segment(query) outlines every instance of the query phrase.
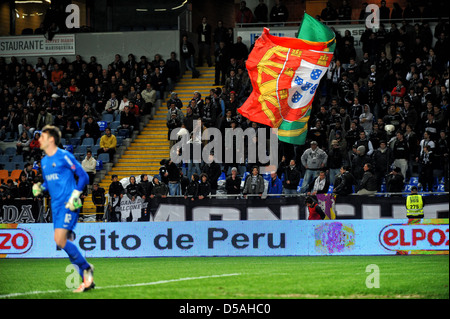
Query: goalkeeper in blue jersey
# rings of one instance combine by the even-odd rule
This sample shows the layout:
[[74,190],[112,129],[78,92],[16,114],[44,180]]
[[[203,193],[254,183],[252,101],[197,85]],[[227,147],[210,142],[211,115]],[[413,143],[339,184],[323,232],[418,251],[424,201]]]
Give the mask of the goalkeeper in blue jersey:
[[40,144],[40,148],[44,151],[46,156],[41,161],[41,166],[44,180],[44,184],[38,183],[33,186],[33,195],[38,197],[43,191],[48,191],[51,197],[51,204],[54,227],[54,239],[57,245],[67,253],[72,264],[76,266],[83,280],[79,288],[73,292],[82,292],[94,288],[93,273],[93,266],[87,262],[77,247],[70,239],[77,222],[80,208],[82,207],[80,196],[89,179],[88,175],[74,157],[71,153],[59,148],[61,137],[61,131],[55,126],[47,125],[42,129],[42,133],[39,140]]

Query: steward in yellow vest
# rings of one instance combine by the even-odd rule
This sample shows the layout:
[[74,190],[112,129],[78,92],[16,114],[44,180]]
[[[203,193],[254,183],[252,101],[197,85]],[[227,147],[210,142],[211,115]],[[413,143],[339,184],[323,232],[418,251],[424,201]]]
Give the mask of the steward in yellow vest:
[[422,218],[424,217],[423,210],[423,201],[422,196],[418,194],[417,186],[413,186],[411,189],[411,194],[407,196],[406,202],[407,216],[409,218]]

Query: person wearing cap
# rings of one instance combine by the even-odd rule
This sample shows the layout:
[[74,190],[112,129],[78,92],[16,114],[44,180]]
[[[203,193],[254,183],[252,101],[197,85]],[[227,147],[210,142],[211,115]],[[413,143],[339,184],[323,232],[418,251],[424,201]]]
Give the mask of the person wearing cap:
[[416,186],[412,186],[410,195],[407,196],[406,202],[407,218],[412,219],[422,218],[424,217],[423,208],[424,207],[422,195],[418,194],[418,189]]
[[301,157],[301,162],[305,169],[305,173],[303,178],[303,182],[302,186],[300,190],[301,193],[305,193],[313,179],[319,175],[320,170],[325,168],[327,164],[327,160],[328,156],[326,152],[319,148],[316,141],[310,141],[310,148],[305,150]]

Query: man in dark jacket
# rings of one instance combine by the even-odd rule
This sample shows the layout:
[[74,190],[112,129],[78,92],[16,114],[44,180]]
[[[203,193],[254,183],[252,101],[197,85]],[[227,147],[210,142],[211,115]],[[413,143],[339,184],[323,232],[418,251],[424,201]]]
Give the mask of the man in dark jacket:
[[300,173],[296,166],[296,163],[294,159],[292,159],[289,164],[290,165],[286,167],[284,174],[285,172],[284,185],[284,190],[285,194],[297,194],[297,188],[299,184],[300,180]]
[[352,186],[356,184],[356,181],[354,177],[349,171],[349,167],[345,165],[343,166],[342,166],[340,170],[340,174],[336,176],[335,183],[333,191],[334,194],[339,195],[348,195],[352,193],[353,193],[353,191]]
[[231,175],[226,178],[225,187],[227,194],[236,194],[236,195],[240,194],[241,179],[237,174],[237,169],[238,168],[234,167],[231,170]]
[[387,176],[386,174],[386,191],[390,193],[392,192],[393,193],[402,192],[404,187],[404,178],[399,167],[395,167]]
[[98,183],[94,183],[93,185],[92,194],[92,199],[93,203],[96,207],[96,221],[101,221],[103,216],[104,210],[105,200],[106,202],[105,193],[105,189],[101,187],[99,187]]
[[373,173],[371,172],[372,168],[372,164],[368,163],[366,163],[363,168],[364,172],[362,179],[360,183],[358,192],[356,193],[359,195],[373,195],[377,190],[377,184],[376,179]]
[[218,186],[218,180],[222,173],[220,165],[214,161],[214,155],[210,154],[212,155],[209,155],[209,159],[210,163],[205,163],[201,172],[207,174],[211,188],[211,194],[214,195],[216,194]]

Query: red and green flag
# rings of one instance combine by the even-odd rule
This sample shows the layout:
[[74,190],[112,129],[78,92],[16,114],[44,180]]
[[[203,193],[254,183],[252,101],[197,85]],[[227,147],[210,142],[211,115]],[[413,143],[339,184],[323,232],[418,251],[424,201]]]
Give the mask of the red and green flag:
[[299,31],[298,38],[278,37],[269,34],[269,30],[265,27],[262,35],[258,38],[251,53],[248,58],[246,64],[253,87],[253,91],[247,100],[238,110],[243,116],[253,121],[278,129],[278,138],[284,142],[301,145],[305,143],[307,124],[311,111],[311,105],[320,81],[322,77],[326,72],[333,55],[335,44],[335,33],[319,21],[305,13]]

